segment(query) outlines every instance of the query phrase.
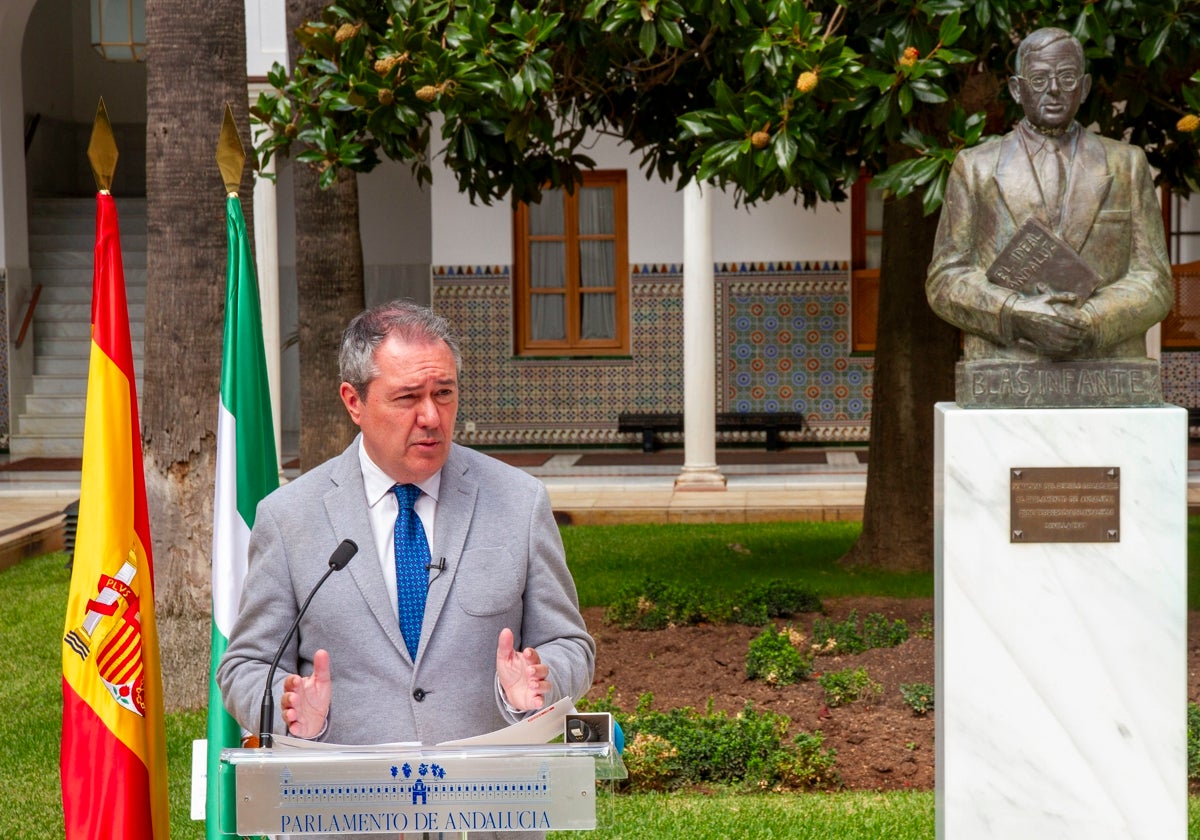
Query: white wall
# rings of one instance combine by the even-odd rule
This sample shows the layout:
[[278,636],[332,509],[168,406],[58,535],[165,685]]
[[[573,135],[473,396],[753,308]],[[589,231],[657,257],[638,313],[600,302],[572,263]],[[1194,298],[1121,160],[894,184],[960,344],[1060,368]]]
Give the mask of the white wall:
[[252,78],[265,77],[275,61],[288,67],[286,35],[286,17],[285,4],[280,0],[246,0],[245,5],[247,45],[247,75]]
[[[718,262],[802,260],[848,260],[850,256],[850,222],[848,208],[825,205],[809,211],[785,196],[749,209],[735,206],[732,194],[717,193],[713,208],[713,261]],[[436,265],[512,265],[511,211],[507,200],[493,207],[471,205],[465,193],[459,193],[453,174],[434,157],[432,195],[432,262]],[[681,263],[683,255],[682,194],[671,184],[647,178],[638,166],[639,156],[631,154],[613,138],[600,136],[587,152],[599,169],[625,169],[628,173],[628,220],[631,263]]]

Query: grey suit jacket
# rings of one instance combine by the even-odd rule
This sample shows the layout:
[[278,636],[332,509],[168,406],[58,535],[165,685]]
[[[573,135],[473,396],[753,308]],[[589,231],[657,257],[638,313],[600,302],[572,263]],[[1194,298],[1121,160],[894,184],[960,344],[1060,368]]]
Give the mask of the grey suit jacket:
[[566,695],[578,698],[591,686],[595,644],[586,631],[544,485],[534,477],[470,449],[453,446],[442,473],[433,549],[447,563],[444,572],[432,571],[416,663],[409,657],[391,605],[397,595],[386,587],[368,521],[357,439],[345,452],[276,491],[259,504],[250,543],[248,572],[238,617],[216,677],[227,709],[244,727],[257,733],[259,709],[270,661],[308,593],[327,568],[328,557],[344,538],[354,539],[360,551],[343,571],[334,573],[312,600],[295,640],[284,653],[275,681],[275,732],[285,731],[278,710],[282,680],[289,673],[311,674],[313,655],[320,647],[330,651],[332,700],[325,741],[353,744],[416,740],[428,745],[493,730],[514,720],[500,702],[495,684],[495,650],[500,629],[512,628],[518,649],[534,646],[549,669],[553,692],[547,703]]
[[[1060,234],[1102,278],[1099,288],[1083,306],[1092,312],[1100,329],[1091,356],[1109,358],[1145,357],[1145,332],[1169,313],[1172,299],[1171,275],[1160,213],[1149,168],[1142,149],[1081,130],[1066,186]],[[1035,174],[1016,130],[999,139],[960,152],[949,177],[926,288],[930,305],[943,318],[967,332],[964,347],[966,359],[999,358],[1032,360],[1040,356],[1033,348],[1017,344],[1000,314],[1012,292],[989,281],[984,273],[1020,227],[1032,215],[1049,224]]]

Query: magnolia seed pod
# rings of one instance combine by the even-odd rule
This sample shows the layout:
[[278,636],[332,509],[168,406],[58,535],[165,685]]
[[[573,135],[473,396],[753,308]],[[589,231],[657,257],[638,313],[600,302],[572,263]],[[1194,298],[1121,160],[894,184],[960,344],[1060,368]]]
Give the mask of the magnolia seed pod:
[[362,27],[362,24],[356,24],[344,23],[338,29],[335,34],[335,42],[340,44],[356,36]]
[[818,81],[818,74],[814,71],[805,71],[798,75],[795,88],[803,94],[811,93],[817,85]]

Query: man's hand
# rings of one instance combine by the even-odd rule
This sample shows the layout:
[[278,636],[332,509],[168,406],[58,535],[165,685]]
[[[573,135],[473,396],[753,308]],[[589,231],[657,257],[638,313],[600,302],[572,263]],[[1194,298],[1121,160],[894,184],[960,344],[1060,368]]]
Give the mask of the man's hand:
[[519,652],[514,649],[514,636],[510,628],[504,628],[499,635],[496,663],[497,673],[501,687],[509,704],[518,711],[529,711],[541,708],[545,702],[545,696],[551,687],[548,679],[549,667],[542,663],[536,650],[529,648]]
[[1045,287],[1039,285],[1038,294],[1019,298],[1012,308],[1012,322],[1014,335],[1027,341],[1043,352],[1054,357],[1065,357],[1077,354],[1089,345],[1093,337],[1092,319],[1086,312],[1077,306],[1078,298],[1075,294],[1048,292]]
[[328,652],[321,648],[314,655],[313,662],[314,670],[310,676],[304,677],[294,674],[289,675],[284,679],[281,705],[283,718],[290,735],[302,738],[313,738],[321,733],[330,707],[331,697],[330,665]]

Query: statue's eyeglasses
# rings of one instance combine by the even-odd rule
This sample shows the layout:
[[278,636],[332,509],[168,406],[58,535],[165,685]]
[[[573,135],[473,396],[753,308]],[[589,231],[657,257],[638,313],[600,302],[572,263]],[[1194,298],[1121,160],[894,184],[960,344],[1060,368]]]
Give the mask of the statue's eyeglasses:
[[1049,88],[1052,80],[1056,81],[1059,89],[1065,92],[1072,92],[1077,89],[1082,79],[1080,75],[1074,72],[1064,72],[1059,74],[1038,73],[1031,76],[1020,76],[1016,77],[1025,80],[1033,91],[1040,93],[1046,92]]

